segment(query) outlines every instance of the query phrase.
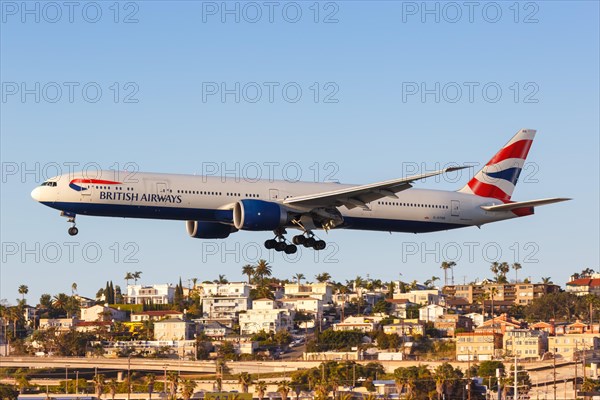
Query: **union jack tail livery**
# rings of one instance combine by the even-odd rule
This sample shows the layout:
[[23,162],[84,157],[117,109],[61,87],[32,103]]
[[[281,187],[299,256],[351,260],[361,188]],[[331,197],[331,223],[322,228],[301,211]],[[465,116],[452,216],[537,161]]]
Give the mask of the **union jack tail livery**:
[[495,155],[459,192],[478,195],[482,197],[493,198],[500,200],[505,203],[510,200],[537,130],[526,129],[522,129]]

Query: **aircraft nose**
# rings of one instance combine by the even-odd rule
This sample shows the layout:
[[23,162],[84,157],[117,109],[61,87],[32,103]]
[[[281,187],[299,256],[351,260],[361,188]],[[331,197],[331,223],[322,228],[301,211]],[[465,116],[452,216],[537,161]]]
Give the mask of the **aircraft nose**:
[[40,187],[36,187],[31,193],[31,197],[36,201],[41,201],[41,194],[42,188]]

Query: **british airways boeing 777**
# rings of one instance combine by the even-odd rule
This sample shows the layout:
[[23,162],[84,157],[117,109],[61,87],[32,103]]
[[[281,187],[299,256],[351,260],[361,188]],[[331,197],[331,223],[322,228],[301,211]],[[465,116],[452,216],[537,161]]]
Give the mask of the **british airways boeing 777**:
[[[93,179],[82,174],[72,175],[66,174],[49,179],[34,189],[31,195],[38,202],[61,211],[71,224],[69,235],[76,235],[75,219],[77,215],[161,219],[186,221],[187,232],[192,238],[209,239],[222,239],[239,230],[258,231],[273,231],[275,236],[265,242],[265,247],[292,254],[297,251],[296,244],[322,251],[327,244],[315,236],[315,230],[344,229],[420,233],[474,226],[534,214],[534,207],[567,200],[567,198],[553,198],[516,202],[510,200],[535,135],[536,130],[522,129],[463,187],[457,191],[414,189],[413,184],[418,180],[458,170],[467,167],[453,167],[408,177],[363,185],[346,185],[335,183],[313,183],[264,180],[253,182],[202,176],[152,173],[137,173],[130,179],[118,180],[114,171],[101,171],[101,175]],[[289,228],[297,229],[301,232],[289,242],[285,237]]]

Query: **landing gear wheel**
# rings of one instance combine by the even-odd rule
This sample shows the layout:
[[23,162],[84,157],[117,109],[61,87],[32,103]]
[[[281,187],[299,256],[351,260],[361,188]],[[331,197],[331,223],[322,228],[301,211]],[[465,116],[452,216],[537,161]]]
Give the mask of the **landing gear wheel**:
[[304,247],[308,248],[313,247],[316,242],[316,241],[313,237],[309,237],[308,239],[307,237],[303,244]]
[[276,246],[278,242],[274,239],[269,239],[264,242],[264,245],[266,249],[274,249]]
[[77,228],[73,226],[74,227],[70,227],[68,230],[69,235],[74,236],[78,234],[78,228]]
[[324,250],[326,247],[326,242],[322,240],[318,240],[314,243],[313,248],[316,250]]
[[275,247],[275,250],[279,252],[284,251],[286,250],[287,244],[283,241],[279,242],[278,241]]
[[292,238],[292,242],[296,245],[303,245],[307,238],[303,235],[297,235]]
[[297,252],[297,246],[292,244],[288,245],[287,244],[285,249],[286,250],[284,250],[286,254],[293,254]]

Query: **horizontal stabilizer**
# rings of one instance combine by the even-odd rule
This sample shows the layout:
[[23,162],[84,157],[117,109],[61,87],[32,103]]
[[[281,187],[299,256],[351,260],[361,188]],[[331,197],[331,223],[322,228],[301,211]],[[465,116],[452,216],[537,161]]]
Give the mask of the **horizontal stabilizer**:
[[509,211],[520,208],[540,206],[559,202],[571,200],[570,198],[550,198],[548,199],[531,200],[529,201],[515,202],[503,204],[488,206],[481,206],[481,208],[487,211]]

